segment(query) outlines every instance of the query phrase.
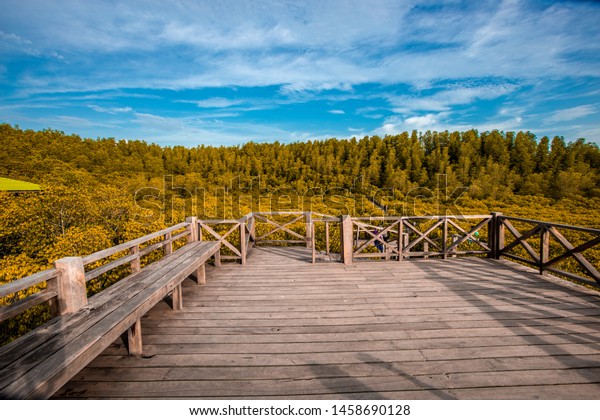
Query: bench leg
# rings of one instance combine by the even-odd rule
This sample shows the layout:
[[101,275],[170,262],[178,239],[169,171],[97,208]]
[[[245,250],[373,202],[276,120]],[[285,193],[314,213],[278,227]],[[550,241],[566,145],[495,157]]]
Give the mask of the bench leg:
[[214,255],[214,263],[216,267],[220,267],[221,265],[220,249],[219,251],[218,249]]
[[172,304],[173,310],[182,310],[183,306],[182,297],[182,285],[180,284],[174,288],[172,294]]
[[128,347],[130,356],[135,356],[139,357],[142,356],[142,342],[141,321],[139,318],[128,330]]
[[196,277],[196,283],[200,285],[206,284],[205,264],[204,263],[200,265],[200,266],[196,271],[195,275]]

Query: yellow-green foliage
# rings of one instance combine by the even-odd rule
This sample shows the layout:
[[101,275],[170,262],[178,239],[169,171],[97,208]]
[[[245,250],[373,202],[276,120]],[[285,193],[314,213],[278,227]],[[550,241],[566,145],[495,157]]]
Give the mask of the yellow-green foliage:
[[[236,219],[251,211],[313,211],[332,215],[349,214],[357,216],[384,215],[371,198],[387,208],[387,215],[482,214],[497,210],[508,215],[600,228],[600,152],[597,145],[580,140],[568,144],[561,137],[536,139],[533,134],[491,131],[401,133],[393,136],[291,143],[249,144],[231,147],[162,147],[141,141],[118,141],[112,138],[92,140],[51,130],[31,131],[0,124],[0,176],[32,182],[41,185],[42,192],[15,194],[0,192],[0,283],[6,283],[50,267],[56,259],[73,255],[86,255],[181,222],[190,214],[201,218]],[[42,305],[0,325],[0,342],[5,343],[49,318],[47,307]],[[127,275],[131,271],[127,264],[90,281],[88,292],[92,295]],[[17,295],[0,299],[0,305],[7,305],[44,288],[43,282]],[[330,232],[331,252],[340,252],[339,226],[332,224]],[[315,229],[317,250],[325,251],[324,223],[317,223]],[[574,246],[588,239],[585,234],[562,231]],[[597,267],[600,260],[597,246],[583,254]],[[580,266],[570,258],[558,266],[582,274]],[[160,248],[142,259],[142,265],[148,264],[164,255]],[[123,253],[87,266],[88,270],[127,254]],[[289,227],[305,235],[304,219]],[[279,230],[270,239],[297,239]],[[239,229],[227,239],[239,247]],[[562,247],[552,240],[550,254],[557,255]],[[272,228],[260,223],[256,227],[259,236]],[[465,242],[460,249],[478,249],[474,242]],[[221,235],[232,225],[213,226]],[[484,227],[479,233],[482,241],[487,241],[488,233]],[[223,255],[233,255],[232,251],[222,246]],[[435,231],[431,237],[439,241],[440,231]],[[185,243],[183,238],[174,245],[175,249]],[[430,222],[421,222],[419,227],[424,230]],[[471,222],[460,222],[466,231]]]

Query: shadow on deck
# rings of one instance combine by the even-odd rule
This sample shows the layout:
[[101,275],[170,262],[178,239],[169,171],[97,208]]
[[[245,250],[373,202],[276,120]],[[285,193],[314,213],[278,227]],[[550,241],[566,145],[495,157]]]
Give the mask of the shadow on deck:
[[257,248],[253,251],[246,266],[231,264],[207,270],[208,283],[201,287],[187,280],[184,284],[184,309],[174,312],[165,301],[153,308],[143,320],[144,354],[141,358],[129,357],[122,341],[113,344],[60,390],[54,398],[160,398],[341,399],[598,399],[600,394],[600,294],[550,277],[542,277],[527,269],[508,262],[479,258],[460,258],[358,263],[348,266],[338,263],[311,264],[311,251],[303,248]]

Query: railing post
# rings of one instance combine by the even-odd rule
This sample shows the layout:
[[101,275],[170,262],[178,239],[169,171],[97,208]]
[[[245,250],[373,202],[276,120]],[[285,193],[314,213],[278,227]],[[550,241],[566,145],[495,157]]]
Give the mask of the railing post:
[[[461,239],[462,238],[461,235],[457,234],[453,234],[451,237],[451,242],[454,243]],[[456,248],[454,250],[454,254],[451,256],[454,258],[458,257],[457,256],[456,252],[458,252]]]
[[57,312],[60,315],[76,312],[87,304],[87,295],[85,277],[85,273],[83,261],[80,257],[66,257],[56,261],[55,266],[59,273],[56,279],[56,289],[58,293],[57,300]]
[[351,217],[348,215],[343,215],[341,220],[341,224],[342,250],[341,249],[342,262],[347,265],[352,264],[353,260],[353,223]]
[[250,237],[253,242],[256,243],[256,219],[252,213],[251,217],[251,221],[252,221],[249,231]]
[[442,236],[442,240],[443,260],[447,259],[447,251],[448,245],[447,247],[448,231],[448,217],[444,215],[443,229]]
[[[311,244],[312,252],[312,263],[314,264],[316,261],[316,241],[313,240]],[[311,223],[311,237],[314,238],[315,236],[315,224],[313,223]]]
[[135,245],[129,249],[130,255],[133,255],[137,257],[135,259],[131,261],[130,266],[132,274],[139,272],[141,269],[141,263],[139,253],[139,245]]
[[504,234],[505,230],[504,225],[501,220],[502,212],[491,212],[492,218],[489,230],[491,234],[490,237],[491,250],[490,257],[497,259],[501,259],[501,251],[504,247]]
[[549,258],[550,233],[546,225],[542,225],[540,233],[540,259],[539,272],[541,276],[547,274],[545,268],[545,264],[548,262]]
[[329,225],[329,221],[326,221],[325,224],[325,230],[326,248],[326,255],[329,256],[330,254],[330,242]]
[[403,259],[410,258],[410,256],[408,255],[404,255],[404,251],[406,246],[406,252],[409,253],[411,249],[412,248],[408,248],[408,244],[410,244],[410,237],[409,233],[403,233],[402,236],[403,239],[402,240],[403,242],[402,247],[403,245],[402,254]]
[[190,233],[188,237],[188,243],[190,243],[198,241],[198,229],[197,218],[193,216],[191,217],[187,217],[186,220],[187,223],[190,223]]
[[404,235],[403,230],[403,218],[400,218],[398,225],[398,239],[397,243],[398,259],[399,262],[403,260]]
[[241,260],[241,264],[244,265],[246,264],[246,256],[247,252],[246,241],[246,224],[242,221],[239,226],[240,232],[240,248]]
[[306,242],[307,240],[306,246],[307,248],[311,248],[313,239],[311,225],[312,227],[312,212],[308,211],[304,213],[305,217],[306,229]]
[[165,234],[164,240],[168,242],[164,245],[164,251],[165,255],[168,255],[172,253],[173,249],[173,244],[171,240],[172,236],[172,234],[173,233],[169,232]]

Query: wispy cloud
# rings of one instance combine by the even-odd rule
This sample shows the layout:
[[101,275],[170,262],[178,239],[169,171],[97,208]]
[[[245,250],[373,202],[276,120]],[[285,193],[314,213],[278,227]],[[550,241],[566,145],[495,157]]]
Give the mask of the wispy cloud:
[[244,102],[241,100],[230,99],[221,97],[213,97],[211,98],[194,101],[178,101],[181,102],[186,102],[195,104],[198,108],[225,108],[241,104]]
[[570,121],[574,120],[590,115],[595,114],[597,110],[596,106],[592,105],[582,105],[580,106],[558,110],[552,113],[547,119],[547,121],[552,122],[557,122]]
[[329,110],[328,112],[335,115],[344,115],[345,113],[345,111],[337,109],[332,109],[334,110]]
[[97,112],[110,114],[127,113],[131,112],[134,110],[132,108],[128,107],[103,107],[95,105],[88,105],[89,108]]
[[481,100],[494,99],[511,93],[518,89],[518,84],[504,81],[500,81],[496,83],[488,82],[484,82],[477,85],[474,80],[468,79],[458,83],[437,85],[431,86],[419,96],[413,95],[405,95],[389,98],[390,103],[394,106],[394,112],[403,113],[414,111],[446,111],[456,105],[462,105],[471,103],[477,100]]

